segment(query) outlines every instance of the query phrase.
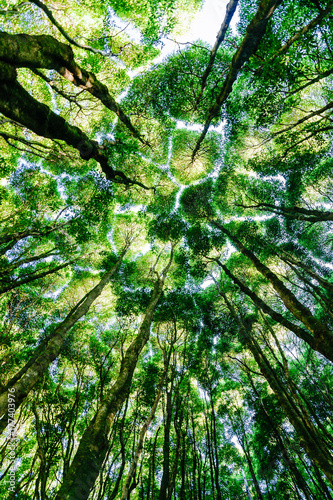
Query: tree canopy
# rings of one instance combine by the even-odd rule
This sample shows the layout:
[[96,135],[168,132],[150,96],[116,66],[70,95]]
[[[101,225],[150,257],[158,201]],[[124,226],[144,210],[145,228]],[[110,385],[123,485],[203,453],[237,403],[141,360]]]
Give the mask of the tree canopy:
[[202,7],[201,0],[14,1],[0,1],[0,439],[1,458],[0,497],[10,500],[333,500],[333,229],[333,0],[231,0],[216,8],[221,24],[213,45],[202,39],[182,41]]

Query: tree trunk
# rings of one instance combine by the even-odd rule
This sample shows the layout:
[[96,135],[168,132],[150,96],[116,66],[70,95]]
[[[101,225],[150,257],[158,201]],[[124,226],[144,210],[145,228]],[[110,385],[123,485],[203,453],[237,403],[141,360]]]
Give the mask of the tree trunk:
[[221,90],[217,96],[216,101],[210,109],[202,132],[193,151],[192,160],[194,160],[199,148],[207,133],[210,125],[214,117],[217,116],[224,102],[225,102],[232,90],[232,87],[244,63],[256,52],[265,33],[268,21],[272,16],[275,10],[282,2],[282,0],[261,0],[256,13],[251,22],[246,29],[246,33],[240,45],[233,58],[227,75],[222,86]]
[[250,297],[258,309],[269,315],[273,320],[279,323],[303,340],[313,349],[319,352],[332,361],[333,361],[333,347],[326,344],[324,346],[318,339],[313,336],[306,330],[288,320],[281,314],[275,311],[267,304],[254,292],[242,282],[223,264],[217,259],[218,264],[233,281],[246,295]]
[[259,345],[245,326],[229,301],[225,295],[225,301],[229,309],[239,325],[240,331],[255,359],[262,373],[268,382],[271,388],[277,397],[288,418],[298,435],[301,445],[310,457],[318,466],[323,472],[333,487],[333,458],[322,438],[315,428],[304,406],[299,407],[300,401],[295,402],[292,394],[289,394],[275,371],[271,366],[267,358]]
[[163,452],[163,470],[161,483],[159,495],[159,500],[167,500],[167,493],[169,484],[170,476],[170,435],[172,419],[172,411],[173,407],[172,402],[172,388],[166,392],[166,415],[164,429]]
[[217,500],[222,500],[222,498],[219,480],[219,470],[218,445],[217,440],[216,421],[215,410],[214,406],[212,393],[210,392],[211,415],[211,425],[212,447],[212,452],[213,460],[215,475],[215,482],[217,494]]
[[297,298],[282,282],[267,266],[260,262],[258,258],[250,251],[244,247],[244,245],[223,226],[215,221],[211,223],[221,230],[233,242],[240,252],[250,260],[261,274],[270,282],[275,290],[279,295],[287,308],[298,320],[302,322],[305,326],[314,336],[317,340],[319,346],[320,343],[322,349],[327,349],[327,352],[332,352],[333,338],[333,332],[329,330],[327,326],[313,316],[308,308],[302,304]]
[[79,151],[82,159],[87,160],[93,158],[99,163],[107,179],[127,185],[135,184],[140,186],[146,188],[142,183],[130,179],[122,172],[114,169],[109,165],[107,156],[103,152],[96,141],[90,139],[87,134],[75,126],[71,125],[67,122],[62,117],[55,113],[46,105],[33,98],[16,80],[16,73],[14,67],[0,61],[0,112],[10,119],[19,123],[28,128],[35,133],[46,138],[62,140],[72,147]]
[[[28,362],[29,366],[19,380],[14,383],[11,387],[11,391],[15,394],[15,407],[16,411],[34,386],[50,365],[59,354],[68,333],[74,324],[87,313],[91,305],[101,293],[111,278],[117,271],[128,248],[127,246],[122,252],[120,257],[111,270],[106,273],[98,284],[80,300],[80,301],[70,312],[66,318],[54,331],[51,338],[46,346],[32,364]],[[0,426],[1,432],[7,425],[8,390],[0,395],[0,415],[3,417],[0,422]]]
[[87,91],[102,102],[107,108],[116,113],[118,117],[131,132],[143,142],[139,133],[132,124],[129,117],[125,115],[120,106],[110,94],[106,86],[99,81],[94,74],[84,70],[77,65],[74,59],[74,55],[71,47],[61,42],[49,35],[42,35],[10,34],[1,31],[0,36],[0,59],[5,62],[16,67],[41,68],[56,70],[61,75],[76,86]]
[[[152,458],[152,486],[151,490],[152,492],[151,496],[151,500],[154,500],[155,498],[155,467],[156,451],[158,435],[161,428],[162,427],[158,427],[158,428],[155,435],[154,442]],[[148,500],[150,500],[149,496],[148,495]]]
[[298,486],[303,492],[307,500],[311,500],[312,496],[312,493],[305,480],[293,460],[290,456],[279,430],[276,426],[273,420],[270,416],[266,409],[262,400],[256,389],[252,377],[248,372],[248,376],[251,385],[260,402],[262,408],[278,445],[282,453],[283,461],[284,459],[285,464],[290,471],[290,473],[294,476]]
[[248,465],[252,480],[256,491],[256,495],[258,500],[264,500],[260,488],[255,472],[253,466],[251,457],[250,450],[247,439],[245,430],[243,428],[244,436],[244,445],[243,447],[245,455]]
[[157,278],[149,304],[137,335],[128,348],[122,361],[117,379],[114,384],[106,395],[94,417],[84,432],[80,441],[79,446],[68,473],[64,478],[61,488],[54,500],[87,500],[103,464],[109,444],[109,432],[115,415],[129,395],[132,379],[140,353],[148,342],[155,309],[161,296],[166,275],[172,261],[173,255],[172,249],[169,262],[161,275]]
[[168,369],[170,357],[172,349],[170,349],[169,355],[166,361],[164,370],[158,387],[158,391],[149,415],[142,427],[136,449],[130,468],[126,478],[120,498],[120,500],[126,500],[129,493],[130,488],[132,480],[135,476],[136,470],[143,448],[144,440],[149,427],[154,418],[155,414],[162,392],[163,386]]

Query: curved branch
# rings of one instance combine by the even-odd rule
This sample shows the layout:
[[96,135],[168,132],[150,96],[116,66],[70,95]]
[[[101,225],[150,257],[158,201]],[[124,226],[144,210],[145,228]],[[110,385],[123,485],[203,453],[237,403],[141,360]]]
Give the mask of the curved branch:
[[75,85],[75,86],[87,91],[100,101],[108,109],[115,113],[119,119],[140,142],[148,146],[148,144],[141,136],[139,132],[133,125],[130,119],[123,111],[119,104],[111,95],[106,85],[99,81],[94,74],[81,68],[74,60],[74,54],[71,47],[58,41],[54,37],[47,35],[28,35],[24,34],[14,35],[3,32],[0,32],[0,60],[3,61],[0,73],[0,79],[5,81],[9,79],[14,80],[16,76],[15,68],[20,67],[26,67],[31,69],[42,68],[55,70],[63,77]]
[[111,52],[108,53],[104,51],[98,49],[94,49],[94,48],[88,45],[83,45],[77,42],[72,38],[68,34],[64,29],[58,22],[54,17],[50,9],[43,3],[39,0],[29,0],[29,2],[34,4],[44,11],[44,12],[48,18],[64,37],[65,39],[73,45],[79,48],[87,50],[94,53],[94,54],[98,54],[104,56],[117,56]]
[[207,66],[203,74],[202,79],[201,88],[198,96],[196,101],[195,108],[196,109],[201,99],[203,94],[206,87],[207,79],[211,71],[216,57],[217,51],[219,47],[223,41],[226,33],[236,9],[237,8],[238,0],[230,0],[226,8],[226,14],[219,31],[216,37],[216,40],[210,54],[210,58]]
[[286,207],[278,206],[271,204],[262,202],[255,205],[251,205],[237,204],[235,205],[244,208],[255,208],[261,211],[267,211],[275,213],[279,215],[283,215],[288,218],[310,222],[333,221],[333,212],[313,209],[309,209],[298,207]]

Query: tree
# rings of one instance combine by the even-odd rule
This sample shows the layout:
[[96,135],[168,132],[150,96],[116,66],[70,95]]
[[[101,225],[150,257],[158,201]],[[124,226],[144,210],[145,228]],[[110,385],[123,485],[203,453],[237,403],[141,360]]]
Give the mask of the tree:
[[174,41],[184,34],[203,5],[197,0],[167,0],[45,3],[41,0],[18,3],[12,0],[0,6],[0,142],[2,155],[0,161],[0,444],[2,469],[0,496],[11,499],[168,500],[277,499],[333,499],[333,382],[332,169],[333,2],[328,0],[229,0],[218,13],[221,23],[212,46],[204,40]]

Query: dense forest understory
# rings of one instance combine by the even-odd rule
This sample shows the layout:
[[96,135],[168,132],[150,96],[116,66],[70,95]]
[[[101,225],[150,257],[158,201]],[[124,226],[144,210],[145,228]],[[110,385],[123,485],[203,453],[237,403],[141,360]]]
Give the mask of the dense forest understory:
[[0,499],[13,500],[333,500],[333,0],[206,0],[221,25],[212,44],[190,31],[203,6],[201,0],[30,0],[26,1],[0,0],[0,460]]

